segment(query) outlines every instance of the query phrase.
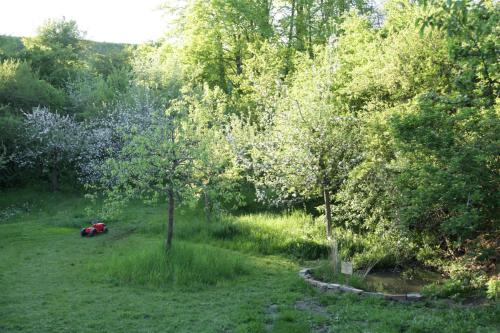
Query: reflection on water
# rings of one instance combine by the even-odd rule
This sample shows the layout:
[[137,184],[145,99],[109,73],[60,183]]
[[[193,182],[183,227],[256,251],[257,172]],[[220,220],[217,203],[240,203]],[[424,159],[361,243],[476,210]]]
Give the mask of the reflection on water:
[[388,293],[411,293],[420,292],[423,287],[428,284],[439,280],[440,278],[439,274],[430,272],[427,272],[418,278],[409,279],[403,277],[400,273],[386,272],[374,272],[376,273],[369,274],[363,282],[367,290]]

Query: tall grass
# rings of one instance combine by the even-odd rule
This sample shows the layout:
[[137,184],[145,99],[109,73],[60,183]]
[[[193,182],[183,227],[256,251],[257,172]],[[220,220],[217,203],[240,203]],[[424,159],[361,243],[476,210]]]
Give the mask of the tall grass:
[[[201,210],[180,210],[176,217],[174,231],[174,239],[198,243],[207,243],[238,251],[268,255],[285,255],[301,259],[316,259],[328,256],[329,248],[323,222],[315,220],[303,212],[295,212],[288,214],[247,214],[238,216],[230,215],[223,216],[220,220],[215,220],[210,223],[206,223]],[[137,233],[155,235],[163,235],[165,231],[166,217],[164,206],[148,207],[141,204],[134,204],[129,206],[115,222],[121,226],[133,225]]]
[[180,241],[175,242],[170,252],[166,253],[160,241],[153,241],[150,246],[140,249],[135,248],[127,249],[125,253],[121,252],[109,258],[103,273],[107,279],[118,284],[131,284],[155,287],[162,287],[175,286],[185,288],[196,288],[209,285],[214,285],[227,280],[231,280],[249,272],[250,265],[243,256],[234,252],[210,246]]
[[317,267],[313,268],[313,275],[318,279],[322,281],[329,282],[344,284],[349,285],[356,288],[367,289],[366,285],[364,282],[364,277],[356,272],[351,276],[347,276],[343,274],[338,271],[334,271],[332,266],[332,262],[328,260],[322,260]]
[[262,254],[284,254],[303,259],[315,259],[327,256],[329,252],[329,248],[326,239],[323,224],[316,221],[306,214],[298,212],[285,215],[263,214],[250,214],[237,217],[231,216],[227,217],[218,223],[211,226],[209,232],[210,236],[220,241],[227,247],[248,252],[254,252]]

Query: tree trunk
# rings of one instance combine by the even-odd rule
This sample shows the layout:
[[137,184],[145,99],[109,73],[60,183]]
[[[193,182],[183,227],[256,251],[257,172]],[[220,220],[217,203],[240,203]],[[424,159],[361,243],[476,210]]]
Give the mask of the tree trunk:
[[216,38],[217,42],[217,64],[218,68],[217,70],[219,78],[219,83],[221,87],[225,92],[229,92],[226,80],[226,77],[224,61],[224,50],[221,36],[217,34]]
[[289,27],[288,36],[288,49],[291,49],[292,45],[293,37],[295,22],[295,12],[296,0],[292,0],[291,5],[291,10]]
[[241,52],[242,51],[238,50],[235,61],[236,61],[236,73],[237,75],[241,75],[243,71],[242,57]]
[[167,252],[171,249],[172,243],[173,232],[174,214],[175,203],[174,200],[174,192],[171,188],[168,191],[168,220],[167,231],[165,247]]
[[60,191],[59,190],[59,171],[57,167],[58,166],[53,166],[51,169],[49,177],[50,177],[51,186],[51,190],[54,192]]
[[205,215],[207,223],[209,223],[211,220],[211,214],[210,203],[210,199],[208,193],[208,191],[204,191],[204,202],[205,208],[204,206]]
[[304,7],[304,3],[298,0],[295,6],[295,35],[296,41],[295,48],[300,51],[304,51],[305,49],[306,27],[305,16],[304,12],[305,8]]
[[296,0],[292,0],[291,3],[291,10],[289,28],[288,34],[287,49],[285,63],[285,76],[287,75],[290,70],[291,66],[291,60],[293,41],[293,37],[295,22],[295,12]]
[[331,207],[330,192],[326,186],[323,189],[325,208],[325,217],[326,223],[327,239],[331,239],[332,218],[331,213]]

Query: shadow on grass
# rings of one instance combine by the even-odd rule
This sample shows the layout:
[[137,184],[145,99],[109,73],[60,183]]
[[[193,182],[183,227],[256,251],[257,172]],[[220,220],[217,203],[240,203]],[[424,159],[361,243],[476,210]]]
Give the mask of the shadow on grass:
[[[208,243],[234,250],[266,255],[279,254],[306,260],[322,258],[329,254],[322,225],[315,222],[310,216],[297,212],[289,214],[249,214],[237,216],[227,215],[208,224],[205,220],[202,209],[176,209],[174,237],[181,240]],[[132,233],[148,235],[164,235],[166,230],[167,213],[166,204],[147,205],[140,201],[129,202],[123,209],[112,218],[102,218],[102,203],[93,204],[78,193],[53,193],[26,189],[7,192],[0,200],[0,210],[14,203],[25,203],[29,208],[8,219],[8,223],[18,223],[31,220],[51,226],[74,228],[76,233],[82,228],[90,225],[92,221],[102,219],[108,225],[110,232],[106,238],[107,242],[125,238]]]

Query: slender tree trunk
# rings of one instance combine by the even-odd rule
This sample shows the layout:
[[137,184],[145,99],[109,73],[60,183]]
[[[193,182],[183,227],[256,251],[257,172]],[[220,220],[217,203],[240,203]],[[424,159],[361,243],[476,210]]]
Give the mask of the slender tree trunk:
[[273,22],[272,21],[271,13],[272,5],[272,0],[265,0],[264,2],[265,14],[266,20],[265,20],[267,24],[266,28],[271,28]]
[[59,171],[57,167],[58,166],[53,166],[51,169],[49,177],[50,177],[51,186],[51,190],[54,192],[60,191],[59,190]]
[[60,170],[58,165],[58,161],[60,160],[59,156],[59,152],[58,150],[54,150],[51,155],[50,172],[49,176],[51,184],[51,189],[54,193],[55,192],[59,191],[59,182]]
[[204,193],[204,202],[205,208],[204,206],[206,220],[208,224],[211,220],[211,214],[210,203],[210,199],[208,193],[209,192],[205,190]]
[[295,23],[295,12],[296,0],[292,0],[291,3],[291,8],[290,21],[288,34],[287,49],[285,63],[285,75],[287,75],[290,69],[291,65],[291,59],[293,43],[293,38]]
[[168,192],[168,220],[167,231],[165,247],[167,252],[171,249],[172,243],[173,232],[174,214],[175,203],[174,200],[174,193],[173,189],[169,189]]
[[325,206],[325,216],[326,224],[327,238],[330,239],[331,237],[332,220],[331,211],[331,203],[330,192],[326,186],[324,186],[323,189],[324,200]]
[[223,46],[222,39],[220,35],[216,35],[217,45],[217,63],[218,69],[219,83],[225,92],[228,92],[228,86],[227,86],[225,69],[224,60],[224,51]]
[[289,50],[292,48],[293,34],[294,33],[295,21],[296,0],[292,0],[291,3],[291,8],[290,21],[288,35],[288,44],[287,46]]
[[241,50],[238,50],[236,56],[235,63],[236,61],[236,73],[237,75],[241,75],[243,71],[243,68]]
[[295,5],[296,16],[295,17],[295,34],[296,42],[295,46],[297,50],[301,51],[305,51],[306,26],[304,10],[305,10],[303,1],[298,1]]
[[308,43],[308,47],[307,47],[309,55],[311,59],[314,59],[314,50],[312,38],[313,34],[312,29],[312,21],[311,6],[308,6],[307,9],[307,32],[308,36],[307,37]]

